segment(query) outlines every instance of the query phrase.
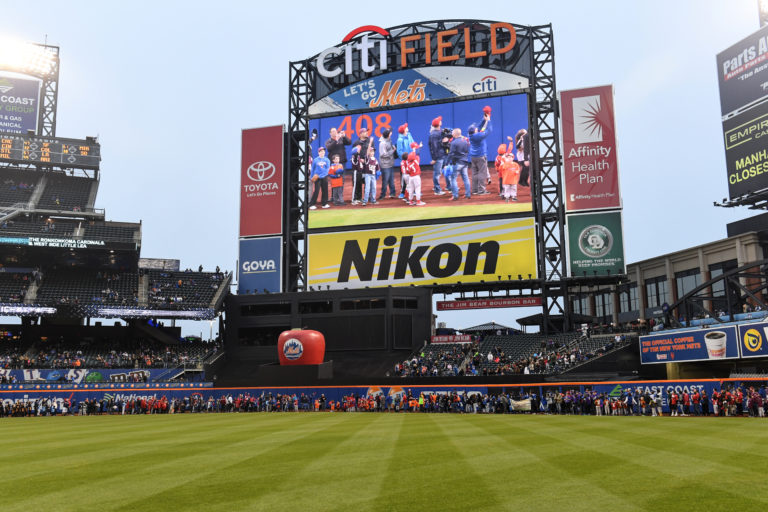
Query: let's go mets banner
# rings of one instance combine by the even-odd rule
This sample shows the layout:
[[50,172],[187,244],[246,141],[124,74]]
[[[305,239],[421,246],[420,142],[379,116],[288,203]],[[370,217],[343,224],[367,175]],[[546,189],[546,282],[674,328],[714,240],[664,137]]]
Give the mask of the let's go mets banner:
[[308,285],[334,289],[391,286],[427,285],[516,279],[521,276],[536,278],[536,236],[534,219],[522,218],[390,228],[386,229],[314,234],[309,235]]

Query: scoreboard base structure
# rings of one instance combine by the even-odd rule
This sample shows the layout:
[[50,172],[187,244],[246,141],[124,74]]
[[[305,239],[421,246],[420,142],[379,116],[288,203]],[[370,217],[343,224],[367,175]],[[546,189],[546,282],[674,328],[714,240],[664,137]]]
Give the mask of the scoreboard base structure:
[[267,385],[275,385],[286,386],[295,385],[296,383],[326,381],[326,382],[334,378],[333,365],[333,360],[317,365],[287,366],[282,366],[278,364],[269,364],[257,366],[250,381],[254,385],[258,386]]

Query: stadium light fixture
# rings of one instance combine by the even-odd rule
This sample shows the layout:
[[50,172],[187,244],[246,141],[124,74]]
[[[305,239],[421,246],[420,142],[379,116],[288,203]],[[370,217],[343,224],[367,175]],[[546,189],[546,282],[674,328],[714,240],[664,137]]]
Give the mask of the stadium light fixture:
[[4,38],[0,40],[0,69],[39,76],[46,76],[51,74],[55,70],[58,57],[57,53],[53,47],[25,42],[10,38]]

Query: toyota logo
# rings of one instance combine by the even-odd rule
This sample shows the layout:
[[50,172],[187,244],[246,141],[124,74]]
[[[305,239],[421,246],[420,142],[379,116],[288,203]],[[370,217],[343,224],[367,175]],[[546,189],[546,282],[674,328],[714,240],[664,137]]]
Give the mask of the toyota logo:
[[275,175],[276,171],[275,165],[273,163],[266,161],[260,161],[252,163],[247,170],[248,177],[253,181],[262,182],[269,180]]

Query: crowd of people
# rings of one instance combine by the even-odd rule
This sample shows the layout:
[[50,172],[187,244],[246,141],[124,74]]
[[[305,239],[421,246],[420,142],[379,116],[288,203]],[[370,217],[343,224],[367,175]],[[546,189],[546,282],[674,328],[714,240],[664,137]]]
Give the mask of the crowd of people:
[[393,372],[393,376],[410,377],[496,376],[523,374],[554,374],[561,373],[613,349],[628,344],[629,340],[624,334],[617,334],[595,350],[587,350],[580,347],[578,340],[571,343],[557,342],[551,339],[542,341],[541,350],[516,357],[508,355],[501,346],[494,346],[484,353],[481,347],[482,338],[472,342],[440,345],[432,344],[402,362],[396,364]]
[[[768,385],[761,386],[712,388],[709,395],[703,387],[679,390],[670,385],[666,392],[640,388],[627,388],[617,393],[601,393],[588,389],[548,390],[541,396],[534,392],[497,393],[491,394],[472,391],[416,392],[407,389],[397,393],[345,394],[339,400],[327,399],[323,393],[273,393],[263,391],[259,394],[224,394],[217,397],[210,395],[206,398],[199,392],[185,397],[127,396],[106,396],[102,399],[87,399],[81,402],[71,399],[39,398],[5,402],[0,409],[0,416],[97,415],[101,414],[114,415],[246,412],[384,412],[497,414],[520,413],[563,415],[630,416],[666,416],[765,417],[768,409]],[[668,408],[664,409],[665,398]]]
[[82,344],[78,341],[66,341],[62,339],[54,342],[39,342],[30,349],[22,353],[17,343],[7,343],[0,352],[0,369],[69,369],[88,368],[111,369],[151,369],[172,368],[184,365],[200,364],[204,358],[212,352],[218,351],[220,345],[216,343],[193,344],[185,343],[174,345],[147,342],[121,343],[114,341],[106,341],[96,344]]
[[473,344],[451,344],[443,346],[435,345],[430,346],[430,350],[424,350],[408,359],[395,365],[394,376],[411,377],[435,377],[458,376],[464,375],[464,371],[461,367],[470,352],[475,348]]

